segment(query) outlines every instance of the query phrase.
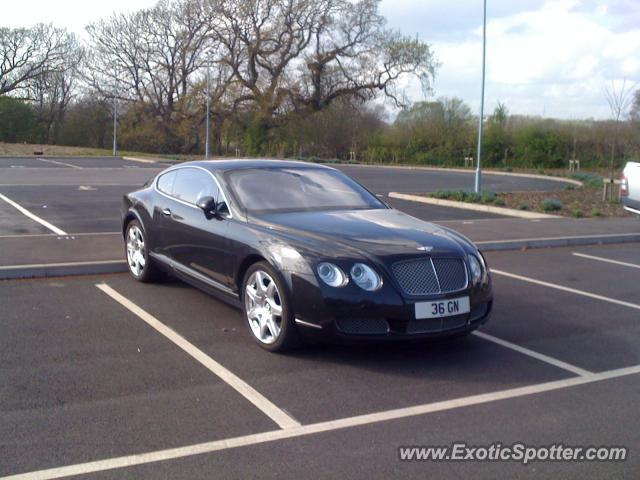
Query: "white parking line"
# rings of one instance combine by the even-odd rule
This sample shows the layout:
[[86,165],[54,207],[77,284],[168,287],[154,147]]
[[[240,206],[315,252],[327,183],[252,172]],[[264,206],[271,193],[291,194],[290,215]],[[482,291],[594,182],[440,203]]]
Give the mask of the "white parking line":
[[136,162],[149,164],[153,164],[158,163],[156,159],[152,159],[135,157],[122,157],[122,160]]
[[76,165],[63,162],[49,159],[42,158],[38,158],[36,159],[43,162],[50,163],[65,166],[77,169],[82,169],[82,167]]
[[161,334],[174,343],[243,396],[270,418],[283,429],[299,427],[300,423],[261,394],[247,383],[207,355],[173,330],[162,323],[150,314],[135,304],[106,284],[96,284],[95,286],[124,307],[144,321]]
[[638,310],[640,310],[640,304],[636,304],[607,297],[580,290],[575,289],[547,282],[542,281],[527,277],[491,268],[491,273],[500,275],[526,282],[535,284],[579,295],[598,300]]
[[476,330],[473,334],[478,337],[497,344],[510,349],[560,368],[581,376],[586,376],[591,375],[594,373],[557,359],[510,342]]
[[121,264],[126,264],[126,260],[122,259],[117,260],[95,260],[91,261],[69,262],[50,263],[42,264],[29,264],[7,265],[0,265],[0,271],[17,269],[38,268],[68,267],[73,267],[89,265],[96,265]]
[[52,233],[38,234],[20,234],[0,235],[0,238],[14,238],[37,237],[52,237],[68,239],[74,239],[75,237],[92,236],[113,235],[117,235],[121,236],[123,232],[88,232],[84,233],[83,232],[79,233],[66,234],[63,236],[58,236]]
[[[4,183],[0,184],[0,187],[33,187],[52,186],[51,183],[45,180],[40,183]],[[97,183],[93,182],[93,186],[102,187],[109,187],[113,186],[120,187],[140,187],[142,182],[138,183],[101,183],[99,180]],[[81,185],[75,183],[62,183],[57,183],[53,186],[60,187],[77,187]],[[104,168],[99,170],[105,170]]]
[[15,208],[26,216],[42,225],[53,232],[59,235],[67,235],[67,233],[55,226],[34,214],[29,211],[4,195],[0,193],[0,198]]
[[640,269],[640,264],[636,264],[625,262],[614,260],[596,256],[575,252],[573,252],[572,255],[579,257],[608,263]]
[[169,449],[131,455],[9,476],[0,480],[49,480],[170,460],[270,442],[367,425],[388,421],[494,402],[568,388],[636,374],[640,373],[640,365],[630,367],[521,387],[414,406],[316,423],[283,430],[277,430]]

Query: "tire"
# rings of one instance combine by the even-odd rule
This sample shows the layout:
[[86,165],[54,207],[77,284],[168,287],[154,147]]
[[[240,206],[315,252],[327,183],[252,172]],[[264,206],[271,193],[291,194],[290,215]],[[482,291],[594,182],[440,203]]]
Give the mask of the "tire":
[[289,295],[281,275],[265,261],[252,264],[243,277],[241,294],[243,317],[254,340],[263,348],[272,352],[283,352],[300,346],[301,342],[290,306]]
[[125,256],[130,274],[138,281],[147,283],[159,280],[163,275],[163,273],[148,255],[148,244],[146,235],[140,223],[136,220],[132,220],[127,225],[125,233]]

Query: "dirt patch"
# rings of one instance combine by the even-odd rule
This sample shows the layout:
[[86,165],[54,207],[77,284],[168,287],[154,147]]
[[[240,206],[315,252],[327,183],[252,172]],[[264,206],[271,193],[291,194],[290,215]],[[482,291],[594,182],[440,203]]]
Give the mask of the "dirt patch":
[[507,208],[536,211],[544,211],[542,207],[545,200],[558,200],[562,206],[560,210],[544,212],[575,218],[587,217],[622,217],[631,215],[623,209],[618,199],[611,202],[602,200],[602,189],[575,188],[554,192],[523,192],[501,193],[497,194],[498,198],[503,200]]
[[53,145],[23,144],[16,144],[0,142],[0,156],[33,156],[37,152],[41,152],[42,155],[47,156],[111,156],[112,150],[105,150],[80,147],[73,147]]

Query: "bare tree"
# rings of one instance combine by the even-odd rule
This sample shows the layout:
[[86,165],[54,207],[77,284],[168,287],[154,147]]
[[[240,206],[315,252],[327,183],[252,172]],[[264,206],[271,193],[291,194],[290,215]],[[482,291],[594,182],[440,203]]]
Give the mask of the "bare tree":
[[609,86],[605,88],[605,97],[609,106],[614,124],[611,146],[610,167],[610,179],[612,182],[614,177],[615,157],[615,153],[620,121],[629,110],[632,99],[632,92],[635,85],[631,85],[627,86],[627,81],[624,79],[619,89],[613,80]]
[[55,143],[69,105],[73,98],[77,85],[84,56],[84,50],[80,45],[75,36],[71,35],[68,42],[67,51],[62,62],[53,70],[46,70],[29,82],[28,91],[28,97],[33,105],[43,143]]
[[419,79],[424,90],[429,90],[437,66],[429,46],[420,40],[407,37],[386,28],[386,21],[378,12],[379,0],[335,0],[328,3],[328,12],[314,28],[312,41],[305,58],[305,66],[301,80],[302,86],[294,97],[295,102],[317,111],[327,106],[336,99],[345,96],[355,96],[362,100],[374,99],[380,91],[397,106],[405,106],[407,102],[398,82],[404,77],[414,76]]
[[248,103],[254,107],[267,128],[276,114],[302,109],[317,111],[324,109],[337,99],[344,97],[356,97],[362,101],[372,99],[380,91],[399,105],[404,102],[397,81],[407,75],[416,75],[427,88],[436,68],[429,46],[418,40],[408,38],[385,28],[385,20],[378,12],[378,0],[209,0],[214,40],[219,46],[217,62],[232,69],[234,81],[241,87],[241,94],[234,99],[236,104]]
[[233,73],[233,79],[241,89],[241,93],[235,100],[236,106],[250,101],[266,117],[271,117],[285,101],[286,96],[285,91],[293,81],[293,65],[300,57],[311,41],[314,27],[327,12],[327,1],[299,0],[212,0],[209,4],[214,22],[214,41],[219,45],[217,63],[228,67]]
[[66,30],[43,24],[39,24],[31,28],[0,28],[0,95],[12,92],[25,93],[31,82],[51,72],[58,71],[65,62],[65,58],[73,46],[74,38]]
[[210,21],[199,0],[161,0],[155,7],[130,14],[118,14],[87,26],[92,50],[88,80],[91,86],[107,97],[113,96],[117,84],[117,97],[122,100],[142,102],[150,107],[152,115],[161,117],[167,128],[173,123],[178,106],[183,103],[195,79],[194,74],[204,66],[204,52],[207,46]]
[[640,88],[634,92],[633,102],[631,106],[631,109],[629,113],[630,118],[635,122],[640,122]]

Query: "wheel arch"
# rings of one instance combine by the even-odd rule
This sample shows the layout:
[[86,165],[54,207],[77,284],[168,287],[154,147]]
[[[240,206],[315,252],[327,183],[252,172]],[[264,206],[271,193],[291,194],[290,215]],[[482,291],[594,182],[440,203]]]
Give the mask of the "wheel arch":
[[236,287],[239,295],[242,296],[242,283],[244,279],[245,274],[250,267],[254,264],[263,261],[268,261],[265,257],[257,253],[251,253],[244,258],[237,269],[235,281]]
[[140,223],[144,230],[145,227],[140,217],[136,212],[132,210],[128,210],[124,216],[122,223],[122,232],[123,238],[126,234],[126,230],[128,226],[131,221],[136,220]]

